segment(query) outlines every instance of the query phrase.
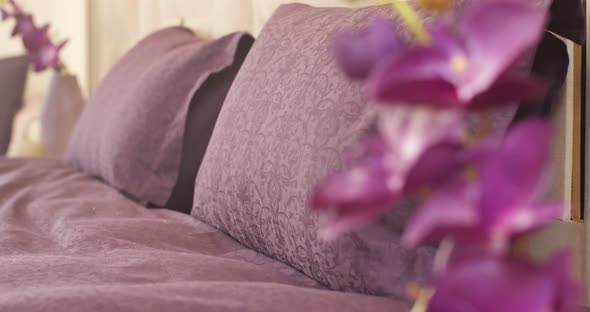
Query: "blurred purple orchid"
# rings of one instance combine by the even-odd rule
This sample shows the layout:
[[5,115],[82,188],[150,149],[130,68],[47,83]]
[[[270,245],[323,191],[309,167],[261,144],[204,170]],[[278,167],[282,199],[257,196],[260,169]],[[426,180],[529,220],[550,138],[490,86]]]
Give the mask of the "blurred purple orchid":
[[459,23],[453,28],[444,25],[430,25],[430,43],[425,46],[408,46],[401,42],[392,25],[384,21],[377,21],[365,32],[340,36],[336,41],[335,49],[338,62],[349,76],[360,79],[367,78],[369,92],[379,101],[387,103],[413,103],[455,108],[484,109],[492,106],[505,105],[540,96],[544,92],[543,84],[536,79],[516,73],[512,68],[522,55],[540,40],[547,20],[547,12],[520,0],[486,0],[474,2],[468,9]]
[[[458,242],[484,245],[491,251],[501,253],[507,250],[512,238],[540,227],[560,217],[565,209],[562,204],[541,202],[546,187],[549,144],[551,136],[550,126],[546,122],[538,120],[529,120],[516,125],[507,135],[501,144],[490,152],[480,153],[481,157],[466,167],[480,172],[477,177],[466,177],[461,175],[438,190],[421,205],[409,224],[403,238],[404,243],[409,246],[415,246],[426,241],[439,241],[449,237]],[[463,152],[471,155],[479,153],[472,150]]]
[[363,150],[364,157],[358,164],[346,171],[329,177],[318,185],[312,199],[312,208],[330,217],[319,234],[326,239],[331,239],[343,233],[367,224],[388,208],[400,197],[401,186],[397,180],[399,168],[396,168],[395,156],[391,155],[387,143],[381,137],[371,137],[362,142],[359,149]]
[[67,43],[67,39],[56,44],[52,42],[49,36],[49,24],[39,28],[35,25],[32,15],[25,13],[15,0],[8,1],[12,7],[12,13],[0,8],[3,21],[12,18],[15,20],[15,26],[11,36],[21,36],[23,44],[29,55],[35,72],[40,72],[49,68],[57,69],[61,66],[59,57],[59,53]]
[[384,66],[380,67],[369,81],[369,89],[376,98],[383,102],[398,103],[414,103],[475,109],[487,108],[491,106],[510,104],[540,95],[543,89],[539,81],[516,73],[510,69],[525,52],[540,40],[547,18],[546,11],[519,0],[476,1],[468,8],[454,32],[443,26],[439,25],[431,30],[431,45],[424,47],[419,46],[410,49],[400,56],[395,56]]
[[342,70],[352,79],[366,79],[378,62],[403,51],[405,47],[395,31],[395,26],[391,20],[383,19],[379,19],[374,21],[367,30],[357,33],[346,32],[338,35],[334,43],[334,52],[337,61]]
[[[437,162],[433,162],[430,157],[423,156],[432,154],[437,156],[448,155],[447,146],[457,146],[463,137],[460,114],[450,112],[446,114],[426,108],[418,110],[401,107],[384,113],[380,117],[381,135],[369,138],[362,143],[360,161],[349,170],[329,177],[318,185],[312,199],[312,208],[330,217],[321,233],[323,237],[329,239],[367,224],[386,211],[392,208],[405,193],[417,190],[421,187],[441,181],[443,176],[453,170],[455,159],[451,157],[443,158]],[[429,173],[413,174],[414,168],[420,167],[419,160],[428,162]]]
[[[391,3],[414,36],[414,44],[403,41],[389,20],[377,20],[363,32],[342,34],[335,41],[334,50],[338,64],[350,78],[364,80],[371,96],[383,103],[378,119],[378,135],[364,142],[360,159],[352,168],[328,178],[317,186],[312,201],[313,209],[332,217],[320,233],[328,239],[367,224],[408,196],[418,197],[421,201],[402,238],[404,244],[410,248],[429,241],[443,242],[434,263],[437,280],[434,291],[419,292],[418,301],[413,311],[448,312],[498,311],[573,312],[580,292],[579,286],[569,278],[568,255],[557,255],[547,266],[539,266],[521,259],[507,258],[514,239],[541,227],[563,215],[563,204],[543,202],[547,183],[548,155],[551,133],[548,121],[528,120],[516,125],[503,137],[489,138],[476,146],[467,135],[464,120],[467,110],[490,110],[542,95],[544,87],[540,81],[516,70],[515,65],[525,53],[538,43],[547,20],[547,11],[522,0],[473,0],[462,14],[449,14],[426,26],[413,8],[403,0]],[[455,4],[453,0],[421,0],[417,4],[444,14]],[[459,21],[452,26],[447,22],[458,16]]]
[[427,312],[495,312],[499,311],[508,312],[519,312],[523,311],[532,312],[570,312],[577,311],[576,303],[581,293],[581,288],[579,284],[571,279],[569,275],[570,267],[570,256],[566,253],[559,253],[547,265],[541,266],[530,263],[520,259],[486,256],[472,259],[450,267],[438,280],[436,284],[436,289],[428,304]]

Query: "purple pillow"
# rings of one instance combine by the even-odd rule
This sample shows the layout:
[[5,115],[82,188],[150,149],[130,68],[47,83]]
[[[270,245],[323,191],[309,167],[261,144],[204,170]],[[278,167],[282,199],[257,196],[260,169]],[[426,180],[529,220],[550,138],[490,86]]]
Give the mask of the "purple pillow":
[[338,8],[316,8],[299,4],[282,5],[266,24],[236,78],[220,114],[206,154],[197,177],[192,215],[220,229],[247,246],[290,265],[333,289],[402,297],[409,281],[425,282],[429,276],[434,250],[430,247],[413,250],[404,250],[400,243],[401,225],[408,211],[399,208],[378,226],[344,236],[332,243],[317,239],[318,219],[307,210],[310,191],[319,180],[342,167],[344,151],[371,127],[375,111],[363,94],[361,85],[346,78],[336,65],[330,48],[334,32],[344,29],[361,29],[375,17],[391,14],[391,7],[370,7],[358,9]]
[[22,107],[23,99],[23,95],[28,71],[29,59],[26,55],[8,58],[0,59],[0,145],[0,155],[4,155],[8,148],[10,142],[14,117],[18,111]]
[[[337,67],[330,49],[334,32],[364,28],[375,17],[392,15],[390,6],[359,8],[316,8],[299,4],[282,5],[266,24],[237,76],[224,104],[196,180],[192,215],[220,229],[247,246],[290,265],[332,289],[398,297],[404,297],[409,282],[427,282],[430,276],[435,248],[428,246],[413,250],[403,249],[399,239],[411,210],[411,203],[393,210],[376,224],[359,232],[348,234],[330,243],[317,238],[319,220],[308,211],[311,189],[327,175],[341,169],[344,164],[344,152],[371,128],[376,111],[363,94],[361,84],[349,81]],[[506,127],[513,115],[513,110],[491,121]]]
[[[201,157],[208,142],[210,133],[228,89],[227,83],[213,85],[209,82],[216,73],[231,81],[236,71],[232,66],[244,56],[253,40],[251,36],[243,33],[235,33],[213,41],[205,41],[198,38],[188,28],[174,27],[158,31],[145,38],[129,51],[113,68],[102,82],[82,114],[72,135],[66,154],[65,161],[74,167],[99,178],[140,202],[162,207],[172,200],[177,206],[171,208],[188,212],[191,206],[192,181],[189,186],[190,194],[175,194],[190,201],[186,202],[172,198],[175,188],[187,189],[177,184],[187,181],[186,177],[180,175],[184,153],[191,155],[193,164]],[[191,101],[205,88],[216,96],[201,97],[202,101]],[[183,146],[184,137],[193,138],[188,147]],[[187,125],[201,121],[200,127],[193,128]],[[182,172],[195,177],[197,168],[192,167],[193,173]],[[203,131],[200,133],[185,133],[188,131]]]

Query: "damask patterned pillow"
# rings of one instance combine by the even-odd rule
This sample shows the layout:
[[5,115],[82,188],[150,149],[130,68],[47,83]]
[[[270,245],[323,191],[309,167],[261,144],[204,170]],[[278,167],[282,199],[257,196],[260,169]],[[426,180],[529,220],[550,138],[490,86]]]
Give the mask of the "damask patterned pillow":
[[[363,94],[360,84],[347,80],[337,67],[330,49],[334,31],[364,28],[374,17],[391,15],[390,7],[370,7],[358,9],[334,8],[316,8],[299,4],[282,5],[265,26],[236,78],[225,102],[196,180],[192,215],[222,230],[247,246],[288,264],[333,289],[399,297],[404,297],[408,282],[424,282],[429,279],[434,252],[434,247],[425,247],[415,250],[405,250],[400,243],[400,236],[411,209],[402,206],[394,210],[373,226],[328,243],[317,238],[318,220],[308,212],[310,192],[318,180],[343,167],[343,153],[372,126],[375,111]],[[514,114],[514,110],[490,119],[492,126],[506,127]]]

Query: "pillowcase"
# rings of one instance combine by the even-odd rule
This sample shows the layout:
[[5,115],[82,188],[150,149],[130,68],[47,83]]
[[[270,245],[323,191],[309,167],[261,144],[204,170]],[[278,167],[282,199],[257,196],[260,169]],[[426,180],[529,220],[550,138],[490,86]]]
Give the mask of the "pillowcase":
[[237,47],[233,64],[219,72],[211,75],[196,92],[191,101],[184,133],[180,172],[177,181],[170,198],[165,206],[171,209],[189,214],[192,208],[195,179],[206,150],[218,116],[228,92],[254,41],[251,36],[245,36],[240,41]]
[[18,56],[15,57],[0,59],[0,94],[2,95],[0,98],[0,155],[4,155],[8,149],[12,132],[13,120],[18,110],[22,107],[23,99],[23,95],[27,77],[29,62],[28,56]]
[[308,211],[308,197],[319,180],[341,168],[344,152],[372,125],[375,110],[364,95],[361,84],[348,80],[337,66],[331,52],[332,34],[343,29],[364,28],[375,16],[390,16],[390,6],[357,9],[337,8],[316,8],[300,4],[288,4],[280,7],[265,25],[242,67],[227,97],[196,180],[192,215],[218,228],[249,247],[288,264],[333,289],[403,297],[408,281],[427,282],[435,248],[428,247],[415,250],[404,250],[400,243],[401,229],[393,232],[384,229],[392,224],[402,223],[408,211],[396,208],[382,225],[344,236],[328,243],[317,238],[318,219]]
[[[197,162],[209,140],[209,129],[215,122],[216,113],[223,103],[223,96],[202,96],[203,101],[196,103],[191,99],[206,85],[209,93],[224,94],[227,84],[207,85],[212,74],[221,72],[235,64],[237,52],[244,53],[254,40],[249,34],[235,33],[213,41],[204,41],[195,36],[188,28],[172,27],[155,32],[144,39],[123,56],[102,82],[82,114],[72,135],[65,157],[66,163],[100,179],[140,202],[161,207],[169,202],[177,184],[185,182],[186,178],[179,179],[183,156],[183,152],[192,157],[191,162]],[[172,201],[179,206],[170,207],[180,211],[190,212],[191,202]],[[188,148],[183,147],[184,137],[196,138]],[[204,122],[200,127],[193,128],[186,125],[195,122]],[[186,135],[185,130],[204,131]],[[188,116],[189,111],[198,118],[191,120]],[[225,79],[233,79],[230,74],[225,73]],[[196,175],[196,171],[187,174]]]
[[[345,235],[330,243],[317,238],[319,219],[308,211],[310,194],[317,182],[345,166],[344,152],[371,128],[377,110],[363,94],[361,84],[348,80],[336,65],[330,49],[334,31],[364,29],[375,17],[392,15],[390,6],[355,9],[337,8],[316,8],[299,4],[282,5],[266,24],[243,65],[226,99],[196,180],[192,215],[229,234],[244,245],[290,265],[332,289],[398,297],[405,297],[406,286],[411,282],[425,283],[429,281],[435,249],[431,245],[408,251],[401,246],[400,239],[406,221],[412,211],[411,202],[394,209],[375,224],[361,231]],[[490,120],[494,124],[508,124],[514,114],[513,110],[497,119]]]

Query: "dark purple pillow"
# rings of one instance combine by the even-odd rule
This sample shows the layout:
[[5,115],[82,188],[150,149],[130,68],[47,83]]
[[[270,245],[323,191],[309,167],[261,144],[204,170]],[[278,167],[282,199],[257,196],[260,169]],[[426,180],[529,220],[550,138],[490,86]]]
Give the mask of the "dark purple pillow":
[[586,40],[586,12],[583,0],[553,0],[551,7],[551,19],[547,29],[574,42],[582,45]]
[[166,205],[168,208],[189,214],[192,208],[195,179],[205,153],[219,113],[229,90],[254,41],[251,36],[243,36],[237,48],[233,64],[221,71],[213,74],[206,80],[196,92],[191,101],[188,113],[188,121],[186,122],[180,173],[172,194]]
[[[253,40],[249,34],[235,33],[213,41],[205,41],[198,38],[188,28],[174,27],[158,31],[145,38],[129,51],[113,68],[102,82],[82,114],[74,131],[65,158],[66,163],[99,178],[140,202],[161,207],[170,202],[177,206],[171,208],[186,212],[190,211],[191,201],[182,202],[182,198],[190,198],[192,194],[192,182],[187,186],[178,185],[195,178],[197,167],[193,166],[181,174],[182,161],[190,157],[192,162],[199,162],[208,142],[212,128],[236,70]],[[185,190],[190,188],[190,195],[176,190]],[[192,140],[183,146],[185,137]],[[214,82],[223,77],[223,82]],[[190,180],[185,175],[192,175]]]
[[531,70],[534,75],[546,82],[547,86],[547,92],[545,97],[530,102],[520,107],[516,115],[515,120],[521,120],[535,116],[540,117],[549,117],[554,110],[559,96],[566,81],[570,61],[566,44],[547,30],[535,53],[534,61]]
[[29,63],[29,59],[26,55],[8,58],[0,59],[0,148],[0,155],[5,154],[8,148],[10,142],[14,117],[22,105],[23,98]]

